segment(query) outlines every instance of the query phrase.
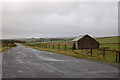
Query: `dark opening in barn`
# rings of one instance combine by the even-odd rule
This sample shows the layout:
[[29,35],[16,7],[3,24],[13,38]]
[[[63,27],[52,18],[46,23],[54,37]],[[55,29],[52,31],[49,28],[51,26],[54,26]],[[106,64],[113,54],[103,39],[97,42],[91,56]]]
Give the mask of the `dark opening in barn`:
[[75,42],[73,44],[73,49],[95,49],[99,48],[99,41],[98,43],[95,39],[88,35],[84,35],[86,36],[81,36],[77,37],[73,40],[71,41]]

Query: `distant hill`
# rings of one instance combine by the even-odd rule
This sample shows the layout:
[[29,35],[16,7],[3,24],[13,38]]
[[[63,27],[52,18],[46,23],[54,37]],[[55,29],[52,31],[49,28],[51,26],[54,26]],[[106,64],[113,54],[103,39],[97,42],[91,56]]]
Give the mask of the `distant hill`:
[[29,38],[27,39],[21,39],[21,41],[30,42],[44,42],[57,41],[66,41],[74,39],[72,38]]
[[120,40],[120,36],[113,36],[111,37],[107,37],[95,38],[98,42],[103,43],[120,43],[119,38]]
[[[70,37],[68,38],[34,38],[20,39],[15,39],[18,40],[28,42],[50,42],[53,41],[51,42],[55,41],[64,42],[71,41],[76,37]],[[120,35],[119,37],[117,36],[110,36],[106,37],[94,38],[95,39],[99,42],[102,43],[120,43],[118,39],[120,39]]]

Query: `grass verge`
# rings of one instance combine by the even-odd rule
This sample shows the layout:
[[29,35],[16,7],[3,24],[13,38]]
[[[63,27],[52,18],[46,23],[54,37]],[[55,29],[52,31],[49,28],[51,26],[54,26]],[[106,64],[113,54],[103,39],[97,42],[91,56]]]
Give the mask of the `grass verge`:
[[24,45],[27,47],[39,50],[50,52],[59,54],[73,57],[81,59],[93,60],[94,61],[101,62],[106,64],[115,65],[113,66],[118,66],[118,63],[110,60],[111,59],[105,58],[101,57],[103,56],[97,55],[93,55],[93,56],[89,54],[85,54],[84,52],[82,53],[78,53],[74,51],[68,51],[70,50],[66,51],[58,50],[55,49],[43,48],[32,46],[28,46]]
[[3,52],[11,48],[12,47],[3,47],[5,48],[1,48],[0,52]]

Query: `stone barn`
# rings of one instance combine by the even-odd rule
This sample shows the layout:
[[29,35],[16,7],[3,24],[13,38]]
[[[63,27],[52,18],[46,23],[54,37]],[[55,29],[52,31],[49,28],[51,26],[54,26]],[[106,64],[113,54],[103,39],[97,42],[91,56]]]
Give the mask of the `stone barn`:
[[73,49],[95,49],[99,48],[99,41],[98,43],[95,39],[88,35],[83,35],[85,36],[81,36],[74,38],[76,39],[71,40],[74,42],[73,45]]

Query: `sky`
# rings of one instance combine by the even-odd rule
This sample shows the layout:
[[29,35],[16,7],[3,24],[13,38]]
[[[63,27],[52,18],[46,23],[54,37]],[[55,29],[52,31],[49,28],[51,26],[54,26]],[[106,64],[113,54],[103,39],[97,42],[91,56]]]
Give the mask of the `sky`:
[[11,39],[16,38],[32,38],[30,37],[38,38],[45,37],[43,38],[56,37],[69,37],[83,35],[88,34],[95,37],[112,36],[117,36],[118,34],[118,7],[117,2],[3,2],[2,5],[2,38],[6,39],[9,38]]

